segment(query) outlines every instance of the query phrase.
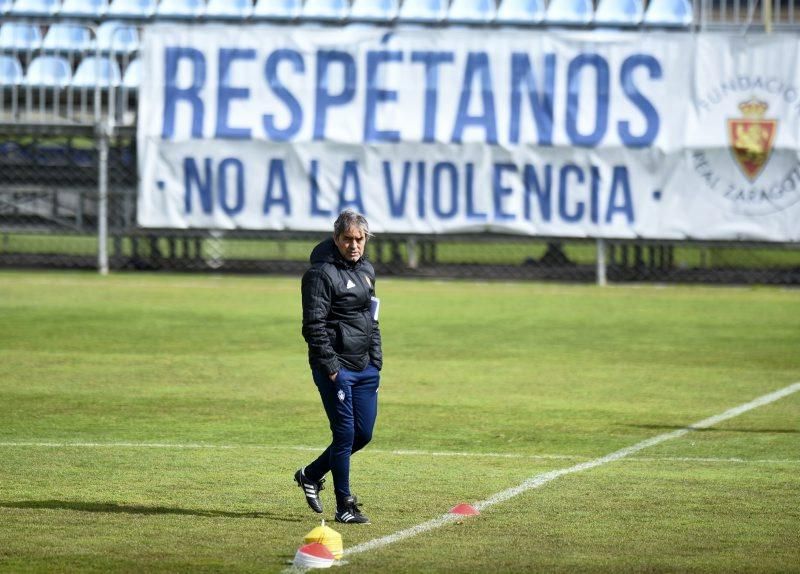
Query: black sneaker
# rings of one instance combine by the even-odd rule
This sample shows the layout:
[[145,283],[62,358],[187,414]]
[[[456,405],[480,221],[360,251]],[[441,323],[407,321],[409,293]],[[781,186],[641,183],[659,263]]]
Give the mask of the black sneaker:
[[344,500],[343,506],[337,508],[335,515],[335,521],[341,523],[370,524],[369,518],[365,515],[361,513],[356,497],[350,496]]
[[294,478],[298,486],[303,489],[308,506],[316,513],[322,513],[323,509],[319,495],[319,491],[323,490],[324,478],[317,482],[307,479],[302,471],[305,470],[301,468],[295,473]]

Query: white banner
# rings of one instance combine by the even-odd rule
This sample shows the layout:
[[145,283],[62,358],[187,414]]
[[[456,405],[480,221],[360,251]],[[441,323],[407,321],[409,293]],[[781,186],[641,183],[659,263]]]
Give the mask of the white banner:
[[615,238],[800,240],[800,92],[797,84],[800,37],[777,35],[765,37],[644,33],[548,32],[443,29],[395,30],[364,28],[176,26],[146,28],[138,130],[140,171],[139,224],[146,227],[329,231],[337,213],[348,206],[365,214],[375,232],[438,233],[494,231],[532,235]]

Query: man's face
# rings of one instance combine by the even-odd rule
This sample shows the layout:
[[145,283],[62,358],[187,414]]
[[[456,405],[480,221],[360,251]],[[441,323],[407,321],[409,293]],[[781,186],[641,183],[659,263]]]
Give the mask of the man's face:
[[350,262],[356,262],[362,257],[367,238],[364,232],[357,227],[351,227],[338,236],[334,236],[334,240],[340,253],[344,259]]

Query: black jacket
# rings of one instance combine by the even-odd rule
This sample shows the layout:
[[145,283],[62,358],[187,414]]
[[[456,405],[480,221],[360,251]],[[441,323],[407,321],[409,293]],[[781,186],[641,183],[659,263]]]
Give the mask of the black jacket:
[[308,345],[310,366],[322,368],[329,375],[339,370],[341,366],[353,370],[362,371],[371,361],[378,369],[382,368],[381,338],[378,322],[373,319],[370,309],[370,300],[375,294],[375,274],[373,266],[363,258],[354,263],[346,261],[341,255],[333,239],[329,238],[316,246],[310,256],[311,268],[307,270],[302,279],[303,335]]

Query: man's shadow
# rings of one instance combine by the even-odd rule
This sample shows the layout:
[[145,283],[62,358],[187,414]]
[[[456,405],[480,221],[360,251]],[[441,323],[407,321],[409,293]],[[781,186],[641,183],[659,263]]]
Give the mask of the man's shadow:
[[82,512],[145,515],[176,515],[210,517],[264,519],[287,522],[303,522],[300,518],[267,512],[240,512],[217,510],[189,509],[160,506],[128,505],[111,502],[96,502],[53,500],[45,500],[41,501],[0,501],[0,508],[64,510],[69,510]]

